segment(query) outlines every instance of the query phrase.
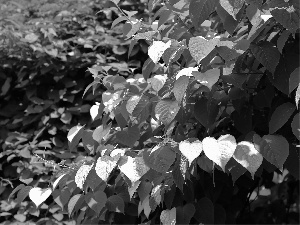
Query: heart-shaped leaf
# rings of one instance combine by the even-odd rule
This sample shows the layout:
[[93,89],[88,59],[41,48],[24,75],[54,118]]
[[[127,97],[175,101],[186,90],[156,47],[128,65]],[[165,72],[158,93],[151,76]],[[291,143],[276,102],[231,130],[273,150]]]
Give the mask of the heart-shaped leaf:
[[160,220],[163,225],[171,225],[176,224],[176,208],[174,207],[170,210],[167,209],[162,211],[160,216]]
[[99,157],[97,161],[95,166],[95,170],[97,174],[102,180],[106,182],[109,176],[112,171],[116,166],[117,165],[118,157],[115,159],[109,156],[105,156]]
[[134,183],[140,179],[144,174],[148,172],[150,168],[145,164],[143,157],[137,157],[133,158],[129,156],[123,156],[120,158],[119,167],[122,173],[124,173],[132,183]]
[[235,138],[231,135],[227,134],[228,135],[222,135],[217,141],[215,138],[211,137],[207,137],[203,139],[202,143],[204,152],[207,157],[222,168],[225,173],[225,167],[227,163],[233,155],[237,146]]
[[188,159],[189,163],[189,165],[200,155],[203,149],[202,150],[202,145],[201,141],[198,140],[191,143],[189,141],[185,140],[186,141],[181,141],[179,144],[179,149],[182,154]]
[[52,193],[52,189],[50,188],[43,189],[38,187],[33,187],[29,192],[29,198],[35,203],[36,207],[37,207],[43,203],[51,194]]
[[233,158],[244,167],[251,173],[253,179],[254,179],[254,175],[255,173],[262,163],[263,159],[262,155],[258,152],[253,143],[245,141],[241,141],[243,142],[239,142],[234,153]]
[[177,114],[180,108],[178,101],[166,100],[162,100],[160,101],[159,101],[155,108],[155,117],[160,121],[166,125],[170,124]]
[[82,165],[78,170],[75,176],[75,182],[80,189],[83,189],[83,184],[84,184],[87,177],[89,173],[93,166],[94,165]]
[[148,54],[150,58],[151,58],[154,63],[158,63],[158,62],[163,54],[165,50],[171,46],[171,41],[169,41],[166,43],[165,43],[161,41],[153,41],[152,45],[148,48]]
[[123,144],[129,147],[133,147],[133,146],[137,140],[138,140],[140,136],[140,132],[138,126],[139,125],[135,125],[135,126],[127,128],[126,130],[121,131],[117,132],[116,136],[118,141]]
[[208,40],[201,36],[196,36],[198,37],[194,37],[190,38],[189,43],[189,50],[192,56],[196,61],[199,64],[202,59],[204,58],[213,50],[220,40],[218,37]]
[[203,73],[201,72],[195,71],[197,72],[192,72],[192,73],[197,81],[201,83],[202,85],[207,86],[211,91],[212,86],[219,80],[220,72],[220,70],[216,68],[215,69],[211,69]]

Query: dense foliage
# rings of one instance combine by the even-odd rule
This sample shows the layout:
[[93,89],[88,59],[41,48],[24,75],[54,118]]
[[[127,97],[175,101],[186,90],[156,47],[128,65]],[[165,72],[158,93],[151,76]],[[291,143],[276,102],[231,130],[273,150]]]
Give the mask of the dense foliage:
[[0,141],[2,145],[1,160],[1,220],[6,224],[25,222],[44,224],[155,224],[274,223],[299,223],[299,121],[298,102],[300,97],[299,76],[299,0],[203,0],[95,1],[86,0],[54,1],[1,1],[1,64]]

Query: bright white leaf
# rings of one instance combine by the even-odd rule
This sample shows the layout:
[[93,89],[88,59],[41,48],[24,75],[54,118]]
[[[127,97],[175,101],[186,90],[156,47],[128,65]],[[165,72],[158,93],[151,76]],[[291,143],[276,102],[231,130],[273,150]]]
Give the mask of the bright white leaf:
[[102,156],[104,157],[99,157],[96,163],[95,170],[97,174],[102,180],[106,182],[109,176],[112,171],[116,166],[117,164],[117,160],[114,160],[112,157],[111,160],[109,156]]
[[124,156],[126,151],[127,151],[127,148],[123,148],[121,149],[114,149],[110,154],[111,157],[114,157],[118,155],[119,154],[121,155],[119,156]]
[[183,76],[184,75],[190,77],[188,76],[193,76],[193,75],[192,73],[196,71],[198,71],[198,67],[187,67],[189,68],[185,68],[179,71],[176,76],[176,80],[180,78],[179,77]]
[[167,74],[163,74],[165,75],[155,75],[154,77],[150,78],[151,85],[153,89],[157,92],[163,87],[167,79]]
[[59,182],[66,174],[63,174],[61,175],[55,180],[53,184],[53,189],[52,187],[53,191],[57,186]]
[[154,63],[158,63],[158,62],[163,54],[165,50],[171,46],[171,41],[169,41],[166,43],[165,43],[161,41],[153,41],[152,45],[148,48],[148,54],[150,58],[151,58]]
[[298,107],[300,96],[300,84],[299,84],[296,91],[295,97],[295,101],[297,109],[298,109]]
[[179,149],[182,154],[188,159],[189,163],[189,165],[200,155],[203,149],[202,150],[202,145],[201,141],[198,140],[191,143],[189,141],[185,140],[186,141],[181,141],[179,144]]
[[90,108],[90,114],[92,118],[93,121],[96,117],[97,117],[99,108],[101,106],[98,104],[94,105]]
[[262,163],[263,161],[263,156],[258,152],[253,143],[252,143],[245,141],[241,141],[243,142],[239,142],[234,153],[233,158],[251,173],[253,180],[254,178],[255,173]]
[[175,225],[176,223],[176,208],[174,207],[170,210],[167,209],[162,211],[160,216],[160,220],[163,225]]
[[145,216],[146,216],[148,219],[151,212],[151,208],[149,202],[149,196],[147,196],[143,201],[142,203],[142,207],[144,211]]
[[231,135],[226,134],[228,135],[222,135],[217,141],[216,139],[212,137],[208,137],[204,138],[202,142],[203,150],[206,156],[211,160],[222,168],[225,173],[225,167],[228,162],[233,155],[237,146],[235,138]]
[[50,188],[43,189],[38,187],[33,187],[29,192],[29,198],[33,201],[36,206],[37,207],[43,203],[43,202],[47,200],[47,198],[51,195],[52,191],[52,189]]
[[76,134],[80,132],[80,131],[84,126],[77,125],[77,126],[72,127],[68,133],[67,138],[69,142],[73,142],[72,141],[76,135]]
[[134,182],[131,187],[128,187],[128,191],[130,198],[131,199],[133,195],[137,190],[137,189],[139,186],[141,182],[139,179],[138,181]]
[[202,85],[207,86],[211,91],[212,86],[219,80],[220,72],[220,70],[216,68],[215,69],[211,69],[203,73],[196,71],[198,72],[193,72],[193,74],[196,80],[202,84]]
[[127,102],[126,104],[126,108],[129,113],[130,113],[131,115],[134,110],[136,106],[139,102],[141,98],[141,96],[139,95],[135,95],[131,97],[130,97]]
[[77,172],[75,178],[75,182],[78,188],[83,189],[83,185],[89,173],[93,166],[94,165],[82,165]]
[[145,164],[143,157],[137,157],[133,158],[129,156],[122,156],[119,163],[119,167],[122,173],[124,173],[130,180],[133,183],[139,180],[144,174],[148,172],[150,168],[147,166]]

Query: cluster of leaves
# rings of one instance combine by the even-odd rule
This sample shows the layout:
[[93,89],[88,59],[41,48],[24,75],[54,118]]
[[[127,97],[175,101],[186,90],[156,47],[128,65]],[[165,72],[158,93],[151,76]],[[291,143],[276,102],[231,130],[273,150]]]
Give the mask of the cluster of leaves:
[[80,145],[85,148],[87,158],[66,164],[52,162],[57,168],[51,187],[39,187],[33,184],[18,186],[11,195],[18,193],[17,198],[21,201],[28,196],[39,209],[51,195],[61,213],[77,219],[75,223],[94,224],[121,223],[140,224],[161,224],[266,223],[299,223],[299,156],[297,143],[300,139],[298,103],[300,97],[299,76],[299,1],[295,0],[254,0],[170,0],[163,3],[158,0],[149,0],[146,5],[148,18],[136,18],[137,12],[121,9],[119,0],[113,0],[109,9],[116,11],[121,15],[112,22],[112,28],[122,25],[122,33],[130,42],[128,57],[142,43],[148,43],[147,54],[141,72],[127,76],[102,64],[90,68],[94,81],[88,85],[84,92],[88,93],[89,88],[93,88],[93,97],[99,101],[89,109],[95,129],[88,123],[81,122],[70,129],[67,138],[71,154]]

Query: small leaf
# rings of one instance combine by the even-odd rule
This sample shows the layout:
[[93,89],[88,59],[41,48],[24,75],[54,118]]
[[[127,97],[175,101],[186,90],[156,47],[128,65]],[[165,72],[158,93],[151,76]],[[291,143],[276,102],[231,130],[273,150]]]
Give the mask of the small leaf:
[[133,114],[132,113],[134,110],[136,106],[139,102],[142,96],[140,95],[133,95],[135,96],[131,96],[128,100],[126,104],[126,108],[129,114]]
[[109,178],[110,174],[115,167],[116,167],[118,159],[115,159],[109,156],[105,156],[107,155],[98,158],[95,166],[95,170],[97,174],[103,181],[107,182],[108,176]]
[[292,131],[296,138],[300,141],[300,115],[298,112],[294,117],[292,122],[291,125]]
[[266,135],[262,137],[262,140],[259,145],[260,149],[260,152],[266,160],[281,170],[284,163],[288,156],[289,152],[289,144],[288,142],[283,136],[279,135]]
[[163,74],[165,75],[156,75],[153,77],[152,77],[150,81],[151,83],[152,88],[157,92],[163,87],[166,82],[167,78],[167,74]]
[[69,131],[67,137],[67,138],[69,142],[69,147],[71,151],[77,146],[79,142],[82,137],[83,132],[84,130],[84,126],[77,125],[77,126],[72,127]]
[[142,180],[137,190],[140,200],[140,201],[144,201],[145,198],[150,194],[152,187],[152,186],[151,182],[143,180]]
[[32,188],[31,186],[23,186],[19,192],[18,192],[16,201],[17,203],[18,204],[19,204],[27,197],[29,193]]
[[197,163],[200,168],[209,173],[211,173],[213,169],[213,162],[205,155],[203,155],[197,159]]
[[206,20],[208,19],[210,15],[215,9],[216,3],[217,5],[217,0],[191,0],[189,7],[189,14],[191,18],[193,24],[196,29]]
[[203,58],[204,58],[213,50],[220,40],[220,38],[216,37],[212,39],[208,40],[201,36],[196,36],[198,37],[194,37],[190,38],[188,46],[189,48],[189,50],[193,58],[196,60],[197,64],[199,64]]
[[192,73],[197,81],[203,85],[208,87],[211,91],[212,86],[219,80],[220,72],[220,70],[215,68],[216,69],[211,69],[203,73],[201,72],[194,72]]
[[144,63],[143,65],[142,72],[144,78],[146,81],[149,77],[151,73],[155,67],[155,63],[150,59],[152,58],[148,58]]
[[176,223],[176,208],[174,207],[170,210],[167,209],[162,211],[160,215],[160,220],[163,225],[175,225]]
[[135,126],[127,128],[127,130],[120,131],[116,133],[116,137],[117,139],[120,143],[125,145],[129,147],[133,147],[135,143],[140,137],[140,131],[137,124]]
[[285,45],[285,44],[289,37],[291,33],[288,30],[284,30],[279,37],[277,41],[277,47],[280,53],[282,54],[282,51]]
[[148,48],[148,54],[149,56],[155,64],[159,61],[165,50],[171,46],[171,41],[169,41],[166,43],[165,43],[161,41],[153,41],[152,45]]
[[214,224],[214,206],[212,202],[209,198],[205,197],[204,197],[199,200],[198,201],[196,207],[196,212],[194,216],[197,221],[201,224]]
[[83,189],[83,184],[84,184],[87,177],[89,173],[93,166],[94,165],[82,165],[78,170],[76,173],[75,180],[76,185],[81,189]]
[[37,207],[45,201],[46,201],[49,196],[51,195],[52,191],[52,189],[50,188],[43,189],[38,187],[33,187],[29,192],[29,198],[35,203],[36,207]]
[[182,77],[178,77],[180,78],[176,80],[174,84],[173,91],[175,97],[178,102],[181,103],[184,96],[189,83],[189,77],[185,76],[180,76]]
[[221,19],[224,28],[229,34],[234,35],[234,33],[239,23],[220,5],[222,4],[217,4],[216,10],[218,15]]
[[101,117],[104,107],[104,105],[102,104],[95,104],[97,105],[93,105],[90,109],[90,114],[92,118],[93,121]]
[[53,191],[60,183],[59,183],[61,180],[66,174],[63,174],[59,176],[54,182],[52,188]]
[[99,214],[99,213],[103,208],[106,204],[107,198],[106,194],[102,191],[101,190],[94,193],[95,194],[89,193],[87,194],[85,198],[85,200],[88,205],[95,213]]
[[263,159],[262,155],[258,152],[253,143],[252,143],[245,141],[241,141],[243,142],[239,142],[234,153],[233,158],[250,172],[252,176],[252,177],[254,181],[254,175],[255,173],[262,163]]
[[113,21],[112,26],[111,24],[111,29],[113,29],[113,27],[114,27],[121,22],[128,19],[126,18],[128,17],[122,16],[120,17],[119,17]]
[[75,206],[78,202],[80,198],[80,197],[84,196],[81,194],[77,194],[73,196],[72,197],[69,202],[68,205],[68,213],[70,217],[73,212]]
[[113,212],[117,212],[124,213],[124,205],[125,207],[124,201],[120,196],[116,195],[114,195],[110,196],[107,200],[106,205],[108,210]]
[[267,69],[272,73],[274,74],[275,71],[280,59],[280,54],[277,48],[274,46],[269,42],[263,42],[258,45],[251,44],[250,47],[251,50],[256,59]]
[[132,182],[132,186],[130,187],[128,187],[128,192],[131,200],[131,198],[132,198],[134,193],[135,193],[141,182],[140,180],[135,181],[137,182]]
[[269,124],[269,133],[272,134],[274,133],[284,125],[289,119],[295,110],[295,106],[293,104],[289,103],[284,103],[276,108],[271,117]]
[[186,141],[181,141],[179,144],[179,149],[182,154],[188,159],[189,163],[190,166],[194,160],[198,157],[199,157],[202,151],[202,145],[201,141],[198,140],[191,143],[189,141],[185,140]]
[[122,156],[120,159],[119,163],[119,167],[122,173],[124,173],[132,183],[134,183],[138,181],[142,176],[148,172],[150,168],[146,165],[145,164],[143,157],[137,157],[133,158],[129,156]]
[[289,94],[295,89],[299,86],[300,82],[300,67],[296,68],[290,75],[289,82]]
[[93,152],[95,145],[94,147],[93,131],[89,130],[84,130],[82,137],[82,143],[85,149],[89,152]]
[[21,184],[17,186],[10,194],[8,198],[9,201],[13,195],[20,190],[26,186],[23,184]]
[[176,80],[180,78],[182,76],[187,76],[189,77],[194,75],[191,73],[198,71],[198,67],[187,67],[189,68],[184,68],[179,71],[176,76]]
[[204,152],[207,157],[222,168],[225,173],[225,167],[228,162],[233,155],[237,145],[236,142],[235,138],[231,135],[221,135],[218,140],[212,137],[207,137],[203,139],[202,143]]
[[99,144],[103,138],[110,132],[111,124],[110,122],[110,124],[104,127],[103,126],[103,125],[98,126],[94,131],[92,136],[94,140],[98,142]]
[[243,6],[243,5],[245,1],[246,0],[220,0],[220,3],[223,8],[235,19],[236,19],[236,16]]
[[166,126],[170,124],[173,120],[177,114],[180,108],[179,104],[177,101],[167,100],[162,100],[160,101],[159,101],[155,108],[155,117],[160,121]]
[[179,224],[190,224],[190,221],[194,215],[196,210],[195,209],[194,205],[192,203],[188,203],[181,207],[177,207],[176,210],[176,222]]

